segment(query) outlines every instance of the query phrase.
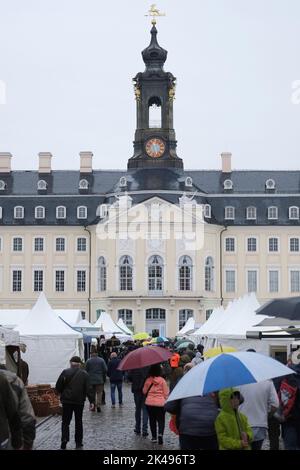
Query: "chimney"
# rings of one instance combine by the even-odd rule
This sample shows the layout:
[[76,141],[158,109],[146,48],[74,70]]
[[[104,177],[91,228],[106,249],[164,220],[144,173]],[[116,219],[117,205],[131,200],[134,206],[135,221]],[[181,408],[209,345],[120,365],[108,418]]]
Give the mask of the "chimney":
[[232,171],[231,164],[231,160],[232,154],[228,152],[223,152],[222,154],[221,152],[222,166],[222,173],[231,173]]
[[92,161],[93,153],[89,151],[83,151],[81,152],[80,153],[80,173],[92,173],[93,169],[92,168]]
[[39,170],[38,168],[39,173],[51,173],[51,164],[52,154],[49,152],[41,152],[38,154],[39,158]]
[[0,173],[10,173],[11,171],[11,162],[12,154],[7,152],[0,152]]

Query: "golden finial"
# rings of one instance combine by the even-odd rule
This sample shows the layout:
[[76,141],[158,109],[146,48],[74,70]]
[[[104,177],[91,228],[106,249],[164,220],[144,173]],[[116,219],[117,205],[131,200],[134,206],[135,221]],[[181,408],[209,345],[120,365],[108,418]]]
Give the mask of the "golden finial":
[[144,16],[148,16],[152,17],[152,21],[151,22],[153,26],[156,24],[156,20],[155,18],[159,16],[166,16],[166,14],[159,11],[155,4],[152,4],[149,11],[148,10],[148,14]]

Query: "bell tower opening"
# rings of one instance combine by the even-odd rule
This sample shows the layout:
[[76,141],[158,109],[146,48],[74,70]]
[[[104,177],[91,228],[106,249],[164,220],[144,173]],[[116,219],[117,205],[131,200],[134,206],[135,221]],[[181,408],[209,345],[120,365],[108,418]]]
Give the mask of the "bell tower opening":
[[149,124],[149,128],[161,128],[162,126],[162,112],[161,99],[158,97],[154,97],[149,98],[148,107],[149,112],[148,114]]

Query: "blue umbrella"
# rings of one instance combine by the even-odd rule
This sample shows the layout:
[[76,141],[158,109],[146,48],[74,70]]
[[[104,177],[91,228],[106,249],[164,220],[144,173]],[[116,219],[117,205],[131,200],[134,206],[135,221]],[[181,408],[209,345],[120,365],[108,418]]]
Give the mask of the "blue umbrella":
[[186,373],[174,388],[167,401],[177,400],[187,397],[203,395],[229,387],[233,387],[245,384],[254,383],[294,373],[294,371],[275,360],[269,357],[258,353],[241,351],[225,354],[221,354],[205,361],[192,368],[188,373]]

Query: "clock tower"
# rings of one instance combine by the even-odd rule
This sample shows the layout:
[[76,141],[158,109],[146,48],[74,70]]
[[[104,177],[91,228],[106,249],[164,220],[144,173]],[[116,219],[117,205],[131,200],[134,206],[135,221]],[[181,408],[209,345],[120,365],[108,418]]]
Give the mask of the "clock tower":
[[144,72],[140,72],[133,78],[136,103],[137,122],[134,143],[134,156],[128,160],[128,169],[141,168],[183,168],[183,163],[176,153],[176,141],[175,132],[173,126],[173,104],[175,97],[176,78],[169,72],[165,72],[163,67],[167,57],[167,51],[160,46],[157,41],[157,30],[154,23],[151,32],[151,41],[149,46],[141,52],[146,67]]

